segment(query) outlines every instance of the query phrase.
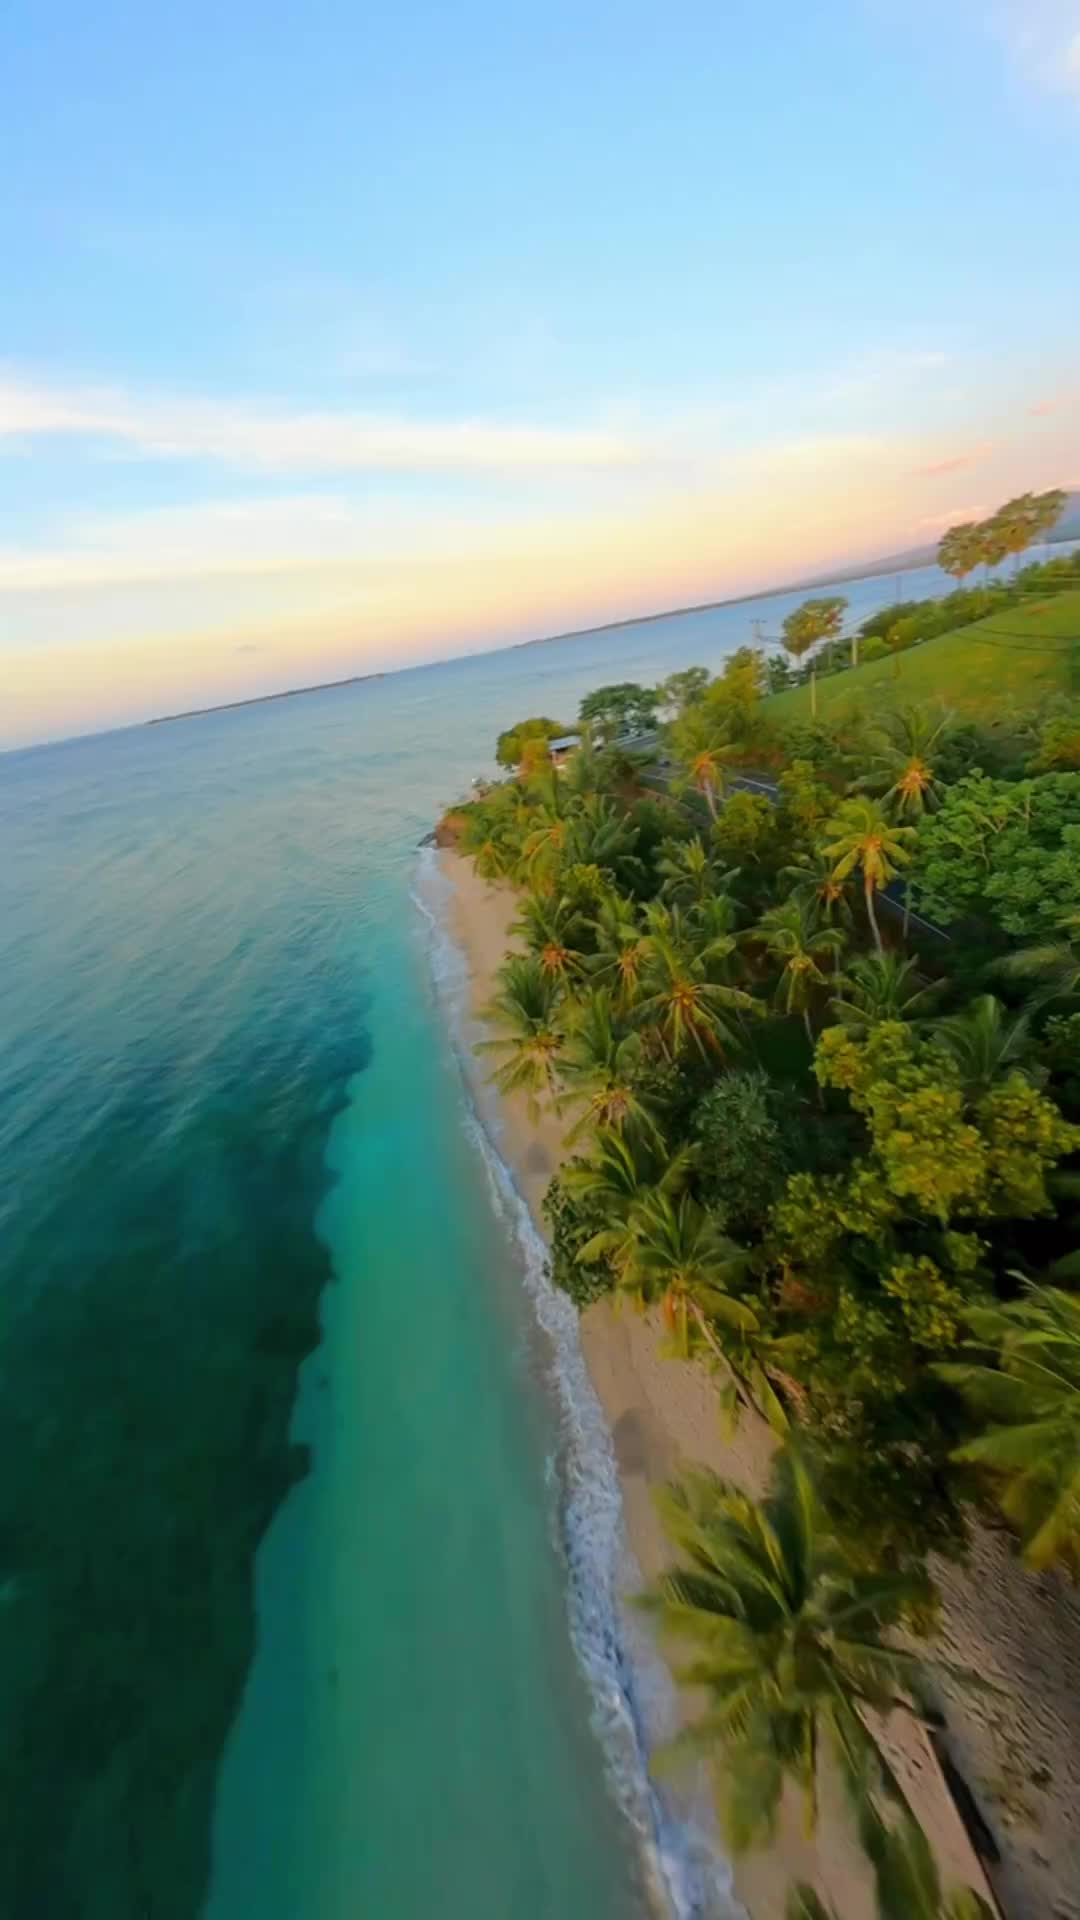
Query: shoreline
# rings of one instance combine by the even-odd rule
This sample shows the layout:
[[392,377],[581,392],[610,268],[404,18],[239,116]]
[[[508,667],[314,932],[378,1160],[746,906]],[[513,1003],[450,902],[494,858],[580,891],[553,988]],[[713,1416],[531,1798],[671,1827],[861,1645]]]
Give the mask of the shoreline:
[[[745,1411],[732,1435],[722,1431],[714,1382],[701,1363],[665,1358],[654,1318],[602,1299],[580,1315],[579,1330],[585,1363],[610,1431],[617,1466],[627,1541],[644,1581],[654,1580],[668,1562],[668,1546],[654,1505],[653,1491],[686,1464],[704,1465],[758,1493],[763,1487],[774,1442],[768,1425]],[[736,1897],[751,1920],[783,1920],[784,1901],[793,1881],[808,1880],[850,1920],[875,1920],[871,1869],[849,1827],[839,1782],[825,1779],[818,1833],[808,1841],[794,1796],[786,1796],[774,1843],[729,1862]],[[510,888],[487,883],[454,849],[441,848],[436,857],[446,888],[447,930],[466,963],[468,1000],[465,1010],[470,1043],[484,1034],[481,1010],[491,997],[518,901]],[[946,1886],[967,1884],[994,1901],[923,1729],[898,1715],[887,1731],[891,1756],[938,1858]],[[540,1202],[564,1155],[563,1140],[569,1121],[546,1110],[533,1120],[524,1095],[501,1097],[486,1083],[483,1070],[473,1061],[468,1069],[470,1085],[542,1238],[547,1239]]]

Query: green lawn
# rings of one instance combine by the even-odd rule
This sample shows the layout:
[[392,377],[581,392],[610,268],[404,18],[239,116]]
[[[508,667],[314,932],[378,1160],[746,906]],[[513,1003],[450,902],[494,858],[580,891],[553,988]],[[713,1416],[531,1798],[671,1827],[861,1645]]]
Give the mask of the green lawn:
[[[1028,709],[1048,694],[1074,689],[1080,681],[1080,591],[1069,590],[1020,608],[1003,610],[974,625],[945,634],[902,653],[818,681],[818,712],[838,715],[864,704],[876,706],[942,701],[952,709],[972,715],[1005,704]],[[770,697],[768,712],[791,719],[810,718],[810,689],[806,685]]]

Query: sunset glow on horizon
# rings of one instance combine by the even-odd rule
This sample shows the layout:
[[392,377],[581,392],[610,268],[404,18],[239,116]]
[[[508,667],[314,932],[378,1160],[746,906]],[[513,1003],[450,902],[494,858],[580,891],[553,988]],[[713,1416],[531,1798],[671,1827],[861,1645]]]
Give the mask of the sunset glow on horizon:
[[[0,342],[0,746],[11,746],[764,589],[934,540],[951,521],[983,514],[1012,492],[1080,484],[1080,354],[1074,342],[1078,271],[1062,241],[1080,137],[1080,103],[1057,9],[961,6],[946,29],[931,13],[847,0],[816,26],[792,10],[781,50],[694,4],[667,46],[643,10],[513,23],[480,4],[453,24],[428,21],[420,54],[405,23],[362,28],[335,11],[332,32],[288,51],[241,9],[227,27],[220,69],[251,84],[204,91],[200,14],[175,30],[163,68],[150,20],[131,44],[92,42],[72,14],[67,38],[16,37],[9,62],[20,189],[2,213],[7,271]],[[1021,222],[1024,272],[1003,276],[999,241],[1008,221]],[[57,149],[44,102],[71,104],[79,136]],[[301,94],[322,111],[288,134],[288,102]],[[790,121],[791,98],[801,98],[814,140]]]

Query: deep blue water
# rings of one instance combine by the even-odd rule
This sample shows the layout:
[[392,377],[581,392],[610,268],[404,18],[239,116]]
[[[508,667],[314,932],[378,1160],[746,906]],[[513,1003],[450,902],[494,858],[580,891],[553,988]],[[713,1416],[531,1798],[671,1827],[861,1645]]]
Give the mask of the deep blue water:
[[[490,757],[497,730],[531,710],[572,719],[581,693],[605,678],[652,678],[696,661],[714,667],[761,616],[774,631],[793,596],[400,674],[354,688],[12,754],[0,759],[3,880],[0,1017],[0,1914],[28,1920],[341,1920],[361,1914],[454,1920],[628,1920],[645,1910],[642,1815],[619,1745],[602,1542],[584,1573],[566,1544],[567,1458],[579,1476],[591,1429],[540,1376],[528,1259],[507,1194],[499,1213],[431,976],[430,930],[414,900],[420,835]],[[891,598],[892,580],[843,588],[861,609]]]

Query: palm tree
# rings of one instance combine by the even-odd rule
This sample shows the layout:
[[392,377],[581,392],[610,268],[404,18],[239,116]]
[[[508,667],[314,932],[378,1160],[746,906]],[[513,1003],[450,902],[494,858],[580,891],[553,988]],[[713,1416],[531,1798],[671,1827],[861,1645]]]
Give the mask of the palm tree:
[[1068,497],[1063,489],[1051,489],[1035,496],[1034,504],[1035,538],[1045,542],[1064,511]]
[[520,821],[516,807],[512,811],[501,799],[502,790],[496,790],[500,798],[493,797],[477,804],[465,812],[460,844],[462,852],[473,860],[477,872],[482,878],[495,881],[510,877],[515,867],[520,850]]
[[749,936],[761,944],[780,968],[774,998],[785,1015],[801,1014],[811,1048],[814,1038],[810,1017],[810,1003],[815,990],[827,986],[828,976],[820,963],[830,957],[833,963],[831,971],[835,974],[839,954],[844,945],[844,935],[838,928],[816,926],[813,914],[803,902],[790,898],[766,911]]
[[913,828],[891,824],[878,802],[862,797],[843,801],[825,830],[830,837],[824,849],[834,862],[834,876],[839,882],[856,870],[861,870],[867,915],[878,952],[884,950],[874,905],[874,895],[894,878],[899,868],[907,864],[912,856],[910,843],[915,837]]
[[1000,516],[996,514],[985,521],[978,523],[978,530],[980,546],[980,557],[985,569],[985,577],[987,581],[990,569],[1000,564],[1004,559],[1008,550],[1006,543],[1006,534]]
[[674,909],[671,915],[661,902],[651,903],[646,911],[647,923],[651,926],[658,923],[661,933],[676,928],[678,938],[699,955],[709,969],[710,977],[722,982],[730,982],[732,971],[731,962],[738,958],[740,949],[735,930],[739,912],[738,904],[730,893],[722,892],[705,897],[685,911]]
[[[782,621],[782,643],[786,651],[798,661],[822,640],[834,640],[840,635],[848,602],[844,596],[828,596],[808,599]],[[817,718],[817,687],[815,666],[811,662],[811,719]]]
[[503,1035],[477,1043],[476,1050],[505,1056],[491,1077],[503,1093],[527,1092],[531,1112],[536,1115],[540,1093],[556,1093],[556,1065],[562,1042],[556,1023],[558,992],[556,982],[534,955],[510,955],[498,971],[499,990],[481,1016],[506,1030]]
[[829,925],[837,924],[849,929],[854,923],[846,881],[836,879],[833,862],[819,848],[798,864],[780,869],[779,879],[788,887],[788,897],[808,906],[818,919]]
[[711,818],[715,821],[718,811],[717,796],[725,791],[730,767],[738,759],[739,747],[727,738],[715,716],[703,706],[692,705],[672,726],[671,735],[673,750],[685,770],[688,782],[703,795]]
[[785,1920],[841,1920],[834,1907],[825,1903],[813,1887],[805,1883],[798,1883],[789,1890],[785,1905]]
[[642,976],[643,996],[635,1010],[638,1023],[656,1032],[669,1058],[675,1061],[693,1047],[703,1059],[739,1045],[739,1036],[729,1016],[760,1008],[748,993],[710,977],[720,960],[735,947],[734,938],[728,935],[724,955],[719,954],[717,940],[710,940],[707,954],[693,949],[678,914],[653,907],[649,914],[649,935]]
[[890,1822],[870,1805],[863,1810],[860,1825],[862,1844],[874,1868],[879,1920],[993,1920],[990,1907],[970,1888],[955,1889],[947,1896],[943,1894],[938,1867],[925,1833],[910,1813]]
[[660,1146],[661,1137],[654,1114],[635,1089],[634,1080],[642,1065],[643,1047],[640,1035],[622,1025],[615,1016],[609,995],[604,990],[593,990],[565,1024],[565,1041],[560,1060],[560,1074],[568,1089],[559,1102],[560,1108],[584,1103],[582,1111],[567,1136],[567,1144],[573,1144],[586,1130],[599,1129],[621,1132],[625,1128],[640,1130]]
[[721,870],[704,846],[699,835],[684,841],[665,841],[656,869],[661,879],[660,895],[663,899],[673,905],[686,908],[698,905],[725,891],[737,877],[738,869]]
[[752,1307],[728,1294],[728,1283],[745,1269],[747,1255],[721,1231],[718,1220],[684,1191],[674,1199],[669,1189],[655,1188],[636,1202],[631,1217],[635,1246],[621,1281],[646,1305],[658,1302],[665,1325],[676,1338],[679,1353],[689,1357],[692,1330],[696,1332],[726,1366],[726,1356],[710,1327],[713,1321],[740,1333],[755,1333],[761,1325]]
[[520,862],[522,873],[532,884],[546,891],[552,891],[555,877],[566,847],[568,824],[558,808],[557,802],[539,804],[532,812],[532,827],[524,839]]
[[727,1286],[742,1277],[749,1259],[745,1251],[725,1235],[717,1220],[681,1190],[681,1180],[647,1188],[633,1204],[628,1217],[618,1284],[643,1306],[659,1302],[664,1321],[676,1341],[676,1351],[686,1359],[699,1339],[721,1367],[726,1383],[720,1391],[720,1411],[734,1422],[741,1405],[750,1407],[781,1436],[789,1430],[788,1416],[770,1377],[785,1356],[784,1343],[771,1337],[755,1307],[748,1300],[731,1297]]
[[[879,1920],[995,1920],[991,1909],[979,1895],[965,1887],[943,1897],[937,1866],[925,1835],[914,1820],[902,1819],[894,1826],[876,1820],[873,1836],[864,1835],[864,1844],[873,1862],[877,1884],[877,1907]],[[790,1890],[785,1906],[785,1920],[842,1920],[833,1906],[825,1903],[813,1887],[801,1882]]]
[[1049,1286],[1032,1286],[1025,1297],[1008,1305],[969,1309],[967,1317],[979,1347],[996,1349],[996,1366],[981,1360],[936,1366],[935,1372],[950,1382],[989,1423],[985,1433],[956,1450],[955,1459],[987,1468],[1001,1482],[1000,1505],[1021,1534],[1025,1563],[1038,1570],[1056,1563],[1080,1575],[1080,1297]]
[[[934,761],[952,725],[952,716],[946,712],[936,716],[926,708],[911,707],[891,713],[876,738],[876,747],[871,782],[877,784],[889,783],[883,795],[883,805],[900,821],[916,822],[939,805],[941,791],[934,772]],[[903,933],[906,940],[910,923],[910,879],[906,879],[904,891]]]
[[892,712],[873,739],[875,784],[888,784],[883,799],[900,820],[917,820],[937,806],[940,795],[933,764],[953,724],[952,715],[946,712],[936,715],[926,708],[914,706]]
[[495,881],[509,877],[513,870],[517,855],[516,850],[492,827],[488,827],[472,847],[464,849],[470,852],[478,875],[486,880]]
[[983,560],[981,527],[976,523],[962,523],[948,529],[939,543],[937,562],[942,570],[956,579],[958,586],[962,586],[963,581]]
[[603,787],[603,771],[600,755],[586,734],[576,750],[568,759],[559,777],[567,796],[580,800],[600,792]]
[[1028,1064],[1035,1047],[1030,1015],[1022,1012],[1011,1017],[993,995],[982,995],[971,1001],[962,1012],[940,1020],[934,1030],[934,1038],[951,1056],[959,1067],[965,1092],[972,1098],[987,1092],[994,1082],[1010,1072],[1020,1072],[1027,1080],[1041,1077]]
[[583,957],[576,945],[578,917],[565,899],[543,894],[526,894],[522,900],[518,916],[510,931],[521,936],[529,949],[536,957],[542,971],[565,989],[583,967]]
[[1039,512],[1035,496],[1028,492],[1005,503],[992,518],[991,524],[1000,542],[1003,558],[1011,555],[1017,560],[1037,536],[1040,530]]
[[805,1463],[790,1444],[775,1456],[769,1495],[758,1502],[712,1474],[694,1473],[668,1490],[662,1506],[667,1529],[685,1564],[661,1578],[644,1599],[666,1633],[691,1650],[676,1676],[704,1698],[703,1712],[677,1743],[704,1751],[715,1763],[726,1836],[736,1852],[772,1835],[786,1778],[796,1782],[804,1795],[808,1826],[815,1825],[822,1748],[831,1747],[856,1809],[880,1795],[902,1806],[902,1791],[866,1719],[899,1708],[916,1714],[926,1695],[927,1669],[917,1657],[888,1643],[887,1635],[923,1591],[922,1583],[907,1575],[867,1568],[831,1525]]
[[688,1178],[692,1162],[692,1151],[684,1147],[670,1156],[661,1143],[640,1132],[600,1129],[589,1158],[572,1160],[562,1169],[560,1178],[566,1190],[593,1204],[604,1217],[604,1226],[580,1248],[575,1258],[587,1266],[604,1259],[609,1261],[621,1285],[636,1255],[637,1233],[633,1210],[653,1188],[676,1193]]
[[620,885],[633,884],[642,874],[642,864],[635,852],[639,832],[630,819],[601,795],[590,795],[574,807],[569,816],[564,848],[566,861],[579,866],[596,868]]
[[1000,962],[1001,973],[1020,980],[1030,979],[1043,982],[1042,992],[1036,995],[1036,1004],[1057,999],[1070,999],[1080,994],[1080,914],[1070,914],[1063,919],[1058,938],[1018,950]]
[[921,983],[914,958],[902,958],[892,952],[862,954],[854,959],[831,1004],[838,1023],[862,1032],[884,1021],[902,1021],[914,1024],[926,1018],[935,999],[940,996],[943,983]]
[[615,1010],[624,1015],[637,1001],[648,948],[648,939],[642,927],[637,909],[633,903],[615,891],[610,891],[601,897],[596,916],[589,922],[596,939],[597,951],[586,964],[595,977],[612,992]]

